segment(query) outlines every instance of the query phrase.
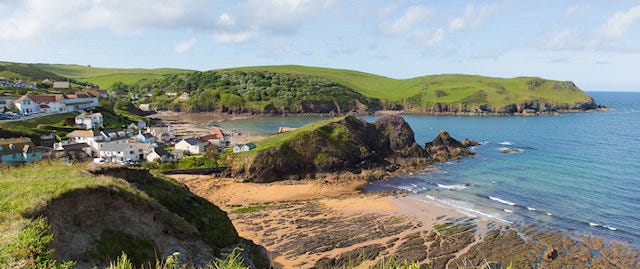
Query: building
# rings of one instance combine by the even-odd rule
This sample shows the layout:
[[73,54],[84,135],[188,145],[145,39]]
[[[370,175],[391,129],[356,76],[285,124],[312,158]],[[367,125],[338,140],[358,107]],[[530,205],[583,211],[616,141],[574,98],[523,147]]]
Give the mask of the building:
[[152,148],[151,152],[148,154],[146,158],[148,162],[162,162],[171,161],[175,160],[175,157],[171,154],[166,151],[163,147],[159,146]]
[[40,110],[39,104],[33,101],[29,96],[25,95],[23,95],[23,96],[15,100],[15,105],[18,110],[20,114],[26,114],[35,112]]
[[148,143],[146,144],[152,143],[156,143],[156,139],[152,134],[148,133],[142,133],[140,130],[139,132],[134,138],[140,142],[141,143]]
[[175,139],[175,136],[171,126],[158,126],[154,127],[149,127],[147,131],[153,135],[157,140],[158,141],[166,142]]
[[141,110],[144,111],[152,111],[155,109],[149,104],[141,104],[137,107]]
[[106,129],[100,132],[100,133],[103,138],[103,141],[107,142],[111,141],[122,140],[130,137],[129,136],[125,131],[120,129]]
[[94,149],[86,143],[75,143],[73,144],[68,144],[62,145],[56,150],[60,150],[64,151],[64,155],[69,158],[71,159],[78,160],[82,160],[93,156],[94,154]]
[[55,90],[59,90],[62,91],[66,90],[70,90],[70,83],[67,81],[54,81],[53,83],[53,87],[51,87]]
[[238,144],[234,145],[233,150],[234,153],[249,151],[257,147],[252,143],[247,143],[245,144]]
[[91,130],[75,130],[66,135],[70,140],[71,143],[86,143],[90,146],[96,151],[99,149],[99,144],[105,140],[99,131]]
[[111,162],[115,162],[130,161],[137,162],[141,160],[145,160],[146,155],[150,146],[148,145],[141,146],[140,144],[132,143],[107,142],[105,143],[101,143],[100,146],[99,156],[104,159]]
[[15,165],[23,163],[28,163],[33,162],[39,160],[42,156],[41,152],[37,150],[30,138],[21,137],[21,138],[0,139],[0,163],[3,163],[11,165]]
[[0,96],[0,113],[4,111],[6,108],[7,110],[12,106],[10,105],[16,102],[17,97],[7,96]]
[[51,94],[49,95],[23,95],[14,102],[20,113],[24,114],[27,113],[39,112],[46,113],[63,113],[82,110],[91,109],[98,106],[98,98],[92,97],[86,94],[69,95],[57,94]]
[[81,126],[86,129],[99,128],[105,127],[103,125],[103,117],[101,113],[95,113],[89,114],[84,112],[75,117],[75,123],[80,126]]
[[209,143],[207,141],[203,141],[197,138],[188,138],[182,140],[175,145],[175,149],[178,150],[191,153],[193,154],[197,154],[204,153],[206,147]]

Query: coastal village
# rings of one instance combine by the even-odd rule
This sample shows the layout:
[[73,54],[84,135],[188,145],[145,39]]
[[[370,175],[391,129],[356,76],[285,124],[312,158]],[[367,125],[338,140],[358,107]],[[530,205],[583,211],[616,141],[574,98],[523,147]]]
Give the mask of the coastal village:
[[[176,161],[183,157],[204,154],[207,150],[218,154],[229,150],[235,153],[252,150],[256,146],[252,143],[232,144],[228,135],[220,128],[212,127],[208,133],[182,137],[176,136],[172,127],[161,120],[146,118],[131,122],[126,128],[106,129],[107,119],[99,112],[93,112],[99,105],[99,100],[108,98],[113,95],[105,91],[88,87],[81,89],[71,90],[69,82],[57,82],[53,82],[53,88],[70,94],[26,94],[18,97],[8,96],[0,96],[0,122],[17,122],[44,116],[63,113],[75,113],[73,130],[62,136],[57,135],[54,130],[50,135],[41,135],[37,142],[29,137],[8,137],[0,138],[0,164],[11,166],[34,162],[42,159],[63,158],[70,162],[91,160],[97,164],[109,164],[130,165],[147,162],[158,163]],[[15,82],[10,83],[0,77],[0,82],[7,86],[37,88],[35,83]],[[146,104],[140,104],[139,108],[146,112],[153,112],[154,108]],[[189,98],[183,94],[177,98]]]

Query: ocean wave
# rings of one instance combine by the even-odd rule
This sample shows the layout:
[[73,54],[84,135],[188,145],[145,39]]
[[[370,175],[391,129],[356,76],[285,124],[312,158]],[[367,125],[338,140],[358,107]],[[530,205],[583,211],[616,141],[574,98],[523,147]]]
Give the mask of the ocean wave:
[[487,197],[492,200],[500,203],[505,204],[512,206],[515,206],[516,204],[512,202],[495,197],[489,196]]
[[529,207],[525,207],[528,209],[526,210],[533,211],[537,211],[537,209],[535,208]]
[[466,188],[469,186],[462,184],[447,185],[441,184],[435,184],[439,187],[444,189],[453,190],[461,190]]
[[502,209],[505,211],[503,212],[509,213],[513,213],[514,211],[506,209]]
[[508,145],[506,146],[510,145],[513,145],[513,143],[508,141],[503,141],[505,142],[500,142],[497,144],[502,145]]
[[553,216],[552,213],[547,212],[545,213],[549,216]]
[[468,203],[462,202],[463,204],[452,201],[441,200],[429,195],[424,196],[429,199],[448,206],[453,208],[457,210],[461,213],[469,215],[469,213],[478,215],[482,216],[486,218],[495,219],[499,221],[503,222],[507,224],[513,224],[513,222],[501,218],[497,215],[489,214],[473,208],[473,204],[469,205],[462,205]]
[[613,231],[617,231],[619,229],[609,226],[603,226],[603,227]]
[[589,225],[593,227],[595,227],[602,226],[600,224],[596,223],[589,222]]

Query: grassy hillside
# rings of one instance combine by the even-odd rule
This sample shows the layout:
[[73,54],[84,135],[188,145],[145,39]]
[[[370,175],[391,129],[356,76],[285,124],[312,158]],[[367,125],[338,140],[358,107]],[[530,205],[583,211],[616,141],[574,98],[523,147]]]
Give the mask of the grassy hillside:
[[391,100],[399,100],[402,98],[412,96],[418,93],[422,88],[424,81],[422,78],[416,78],[401,80],[386,77],[357,71],[340,69],[314,67],[291,65],[285,65],[281,66],[266,66],[246,67],[227,69],[225,70],[249,70],[266,71],[280,73],[306,75],[317,76],[325,78],[351,88],[366,96]]
[[437,104],[458,106],[460,110],[469,109],[474,106],[485,105],[498,109],[509,105],[537,101],[556,106],[565,105],[569,107],[582,103],[591,102],[591,97],[579,89],[571,82],[556,81],[533,77],[501,78],[457,74],[433,75],[401,80],[356,71],[302,66],[287,65],[285,66],[265,66],[236,68],[231,70],[251,70],[323,77],[349,87],[366,96],[401,102],[404,108],[423,110],[428,109]]
[[56,162],[42,162],[21,167],[0,169],[0,268],[28,267],[33,268],[54,268],[55,260],[76,261],[79,268],[90,267],[94,264],[108,264],[109,260],[116,260],[124,250],[135,265],[152,262],[178,250],[197,265],[199,261],[210,262],[226,248],[239,245],[245,252],[258,258],[255,245],[240,238],[225,212],[202,198],[196,196],[182,185],[174,180],[161,175],[152,174],[143,169],[110,167],[104,167],[91,173],[85,172],[86,164],[66,165]]
[[111,88],[114,82],[120,81],[126,84],[133,84],[143,79],[153,79],[160,78],[164,75],[171,74],[177,74],[191,72],[190,70],[167,68],[152,69],[126,68],[103,68],[75,65],[53,64],[33,64],[36,66],[45,71],[53,73],[61,76],[91,83],[105,89]]

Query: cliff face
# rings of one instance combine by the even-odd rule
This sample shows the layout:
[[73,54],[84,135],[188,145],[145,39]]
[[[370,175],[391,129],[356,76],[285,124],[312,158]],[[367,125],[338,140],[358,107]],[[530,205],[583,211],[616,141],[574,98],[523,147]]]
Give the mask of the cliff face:
[[[237,159],[233,169],[234,175],[246,182],[257,182],[261,183],[292,179],[315,178],[317,173],[331,173],[347,171],[359,174],[363,169],[386,168],[395,170],[400,166],[412,165],[417,167],[441,158],[432,159],[429,155],[440,156],[437,149],[427,151],[415,142],[413,131],[402,117],[395,115],[381,117],[372,124],[351,115],[340,120],[328,123],[313,129],[298,133],[276,146],[256,152],[242,162]],[[459,143],[444,149],[453,151],[456,146],[464,147]],[[462,155],[446,154],[454,158]]]

